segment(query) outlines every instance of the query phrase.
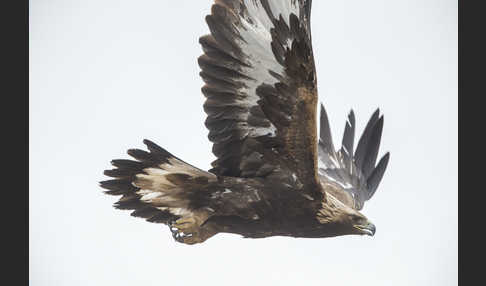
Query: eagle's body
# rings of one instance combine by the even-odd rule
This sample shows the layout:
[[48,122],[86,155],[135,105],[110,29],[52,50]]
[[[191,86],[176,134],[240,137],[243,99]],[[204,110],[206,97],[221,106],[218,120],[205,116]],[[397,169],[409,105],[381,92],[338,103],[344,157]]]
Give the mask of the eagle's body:
[[311,0],[216,0],[211,13],[206,19],[212,34],[199,38],[205,53],[198,59],[204,84],[202,91],[206,98],[204,109],[208,116],[205,123],[209,130],[209,139],[214,143],[213,152],[217,157],[211,170],[203,171],[181,160],[150,141],[144,140],[150,152],[134,149],[127,152],[137,160],[115,160],[111,162],[116,168],[104,172],[115,179],[100,183],[111,195],[123,195],[114,207],[135,210],[132,215],[169,225],[175,240],[190,244],[201,242],[220,232],[234,233],[253,238],[279,235],[297,237],[325,237],[352,234],[374,234],[375,228],[359,211],[376,190],[388,163],[388,153],[375,165],[384,121],[377,111],[372,115],[353,155],[355,125],[352,111],[345,128],[342,149],[335,151],[326,113],[322,105],[319,139],[317,135],[317,84],[310,32],[310,18]]

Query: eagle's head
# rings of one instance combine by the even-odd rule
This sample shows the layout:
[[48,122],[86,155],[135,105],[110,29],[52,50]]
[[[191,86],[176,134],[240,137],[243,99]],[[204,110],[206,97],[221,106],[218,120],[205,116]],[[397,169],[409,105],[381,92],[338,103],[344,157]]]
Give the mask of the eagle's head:
[[328,193],[324,202],[322,202],[322,208],[319,209],[316,215],[317,221],[325,227],[329,232],[324,235],[328,236],[349,235],[353,234],[360,235],[367,235],[374,236],[376,229],[375,225],[368,220],[365,216],[358,211],[344,204],[332,195]]

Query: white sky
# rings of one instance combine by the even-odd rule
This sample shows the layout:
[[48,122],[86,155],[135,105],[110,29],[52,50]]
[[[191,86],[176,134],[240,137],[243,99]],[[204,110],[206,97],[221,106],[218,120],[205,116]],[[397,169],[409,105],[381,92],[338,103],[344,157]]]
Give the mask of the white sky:
[[143,138],[150,139],[192,164],[207,170],[214,158],[204,125],[202,84],[196,59],[201,53],[198,37],[209,32],[203,19],[210,9],[211,0],[138,0],[30,0],[30,234],[29,249],[30,285],[118,285],[233,285],[442,285],[457,285],[457,0],[371,0],[313,1],[312,26],[320,98],[326,105],[336,146],[340,144],[347,112],[354,107],[359,133],[377,106],[386,114],[381,154],[391,150],[391,160],[383,181],[373,199],[366,204],[363,213],[377,225],[375,237],[352,236],[322,239],[269,238],[254,240],[220,233],[203,244],[188,246],[174,242],[167,227],[131,217],[128,211],[115,210],[112,206],[117,197],[104,195],[98,185],[113,158],[128,158],[125,152],[130,148],[143,148]]

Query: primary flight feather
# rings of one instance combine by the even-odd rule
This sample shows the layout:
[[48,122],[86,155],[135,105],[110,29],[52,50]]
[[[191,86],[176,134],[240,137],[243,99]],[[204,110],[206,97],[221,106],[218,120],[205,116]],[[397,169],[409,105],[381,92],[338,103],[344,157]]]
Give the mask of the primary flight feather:
[[183,161],[149,140],[144,140],[149,152],[133,148],[127,153],[136,160],[112,160],[114,170],[105,170],[105,175],[115,178],[101,183],[107,194],[122,196],[114,206],[119,209],[134,210],[131,214],[149,221],[168,225],[175,240],[188,244],[200,243],[220,232],[233,233],[253,238],[274,236],[311,237],[328,237],[353,234],[375,234],[375,226],[360,212],[365,202],[373,196],[383,176],[389,160],[388,153],[376,164],[384,120],[378,110],[372,115],[354,151],[355,116],[350,111],[340,150],[334,148],[326,112],[321,104],[319,139],[317,135],[317,86],[310,25],[311,0],[215,0],[210,13],[206,18],[211,34],[199,38],[204,53],[198,60],[204,82],[202,92],[206,98],[203,110],[208,114],[205,124],[209,130],[209,139],[213,144],[213,152],[217,158],[209,171],[199,169]]

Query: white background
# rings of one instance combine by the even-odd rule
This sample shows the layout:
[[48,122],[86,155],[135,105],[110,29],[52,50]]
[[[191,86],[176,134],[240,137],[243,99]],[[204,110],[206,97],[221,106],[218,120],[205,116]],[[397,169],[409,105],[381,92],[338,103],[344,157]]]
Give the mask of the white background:
[[390,165],[376,194],[365,206],[363,213],[378,226],[375,237],[350,236],[322,239],[269,238],[254,240],[222,233],[199,245],[187,246],[174,242],[167,227],[131,217],[128,211],[115,210],[112,206],[117,198],[103,194],[97,182],[106,179],[101,173],[110,167],[109,160],[128,157],[125,152],[130,148],[143,148],[142,139],[150,139],[192,164],[207,170],[214,158],[204,125],[202,84],[196,59],[201,53],[198,37],[209,32],[203,18],[210,12],[210,0],[138,0],[30,0],[30,234],[29,249],[30,285],[118,285],[263,285],[457,285],[457,0],[369,0],[313,1],[312,26],[320,100],[326,104],[336,145],[340,143],[347,112],[354,107],[359,133],[374,110],[379,106],[385,115],[385,122],[381,153],[391,151]]

